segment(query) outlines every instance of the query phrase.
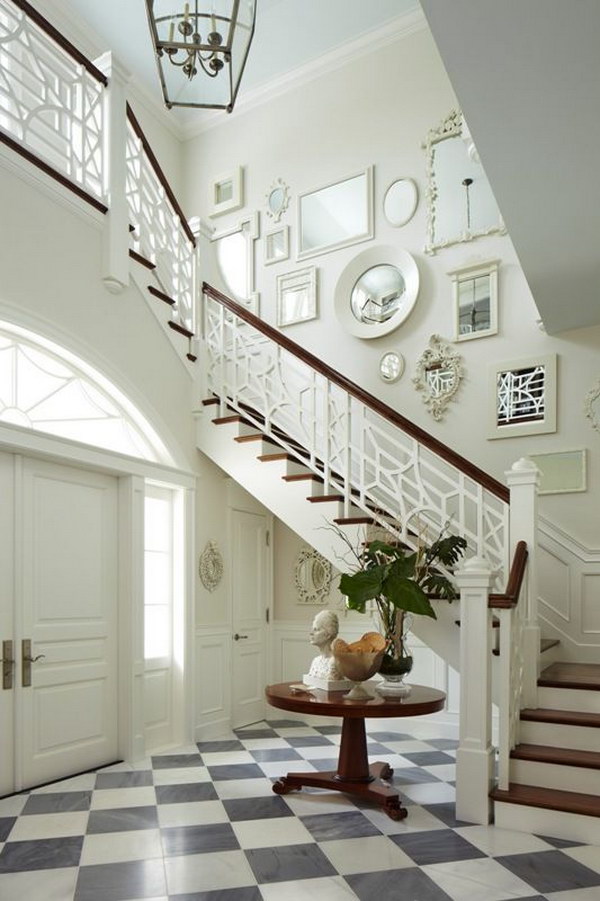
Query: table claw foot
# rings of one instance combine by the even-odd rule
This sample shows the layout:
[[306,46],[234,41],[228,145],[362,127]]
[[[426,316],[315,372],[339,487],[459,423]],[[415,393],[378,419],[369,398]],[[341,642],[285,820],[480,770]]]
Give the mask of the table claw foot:
[[277,780],[273,785],[272,789],[274,793],[281,795],[289,793],[300,788],[300,786],[294,785],[290,785],[287,781],[285,777],[284,777]]
[[393,776],[393,770],[390,766],[386,764],[384,768],[382,769],[380,778],[386,781],[390,781]]
[[384,812],[393,820],[397,821],[406,818],[408,811],[400,803],[399,798],[395,797],[387,799],[383,807]]

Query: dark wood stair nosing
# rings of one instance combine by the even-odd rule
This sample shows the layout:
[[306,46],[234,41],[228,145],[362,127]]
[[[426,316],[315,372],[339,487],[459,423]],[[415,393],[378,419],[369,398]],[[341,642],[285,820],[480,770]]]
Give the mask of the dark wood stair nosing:
[[586,728],[600,728],[600,713],[584,711],[562,710],[546,708],[526,708],[520,711],[520,721],[531,722],[546,723],[556,725],[579,726]]
[[189,338],[194,338],[194,333],[181,324],[176,322],[170,319],[167,324],[173,330]]
[[495,787],[490,794],[490,798],[496,801],[582,815],[600,817],[600,798],[594,795],[544,788],[515,783],[510,783],[507,791]]
[[176,301],[164,292],[155,287],[151,285],[147,285],[147,290],[155,297],[165,303],[171,306],[175,305]]
[[333,522],[338,525],[364,524],[367,525],[373,524],[376,522],[373,518],[365,516],[357,516],[355,517],[344,517],[334,518]]
[[137,262],[146,268],[150,270],[156,269],[156,264],[149,260],[141,254],[136,251],[132,249],[129,249],[129,256]]
[[311,480],[324,485],[324,479],[320,476],[310,471],[309,472],[286,475],[281,477],[283,481],[289,482],[302,481],[306,480],[307,481]]
[[532,744],[528,743],[521,743],[512,750],[510,755],[511,759],[565,766],[580,768],[596,769],[600,770],[600,752]]

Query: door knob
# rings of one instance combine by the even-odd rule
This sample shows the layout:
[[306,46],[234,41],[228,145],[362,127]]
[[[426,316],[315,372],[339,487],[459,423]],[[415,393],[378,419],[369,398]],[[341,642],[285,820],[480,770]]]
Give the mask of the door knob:
[[0,662],[2,663],[2,689],[7,690],[13,688],[13,672],[15,665],[15,660],[13,656],[13,644],[12,640],[6,640],[2,642],[2,658]]
[[246,635],[240,635],[240,634],[236,632],[233,637],[235,641],[237,641],[242,639],[246,639],[250,636]]
[[31,665],[46,656],[44,654],[40,654],[34,657],[31,653],[31,640],[24,639],[22,642],[22,687],[31,687]]

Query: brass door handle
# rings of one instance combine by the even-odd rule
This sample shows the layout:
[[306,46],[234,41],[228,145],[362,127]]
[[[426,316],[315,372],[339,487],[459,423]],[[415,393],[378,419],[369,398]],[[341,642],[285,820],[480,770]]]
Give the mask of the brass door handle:
[[31,653],[31,640],[25,639],[22,642],[22,687],[31,687],[31,665],[39,660],[44,658],[45,654],[40,654],[34,657]]
[[246,639],[250,636],[246,635],[240,635],[240,634],[236,632],[233,637],[235,641],[237,641],[241,639]]
[[13,656],[13,644],[12,640],[6,640],[2,642],[2,658],[0,662],[2,663],[2,686],[3,690],[8,690],[13,688],[13,673],[16,661]]

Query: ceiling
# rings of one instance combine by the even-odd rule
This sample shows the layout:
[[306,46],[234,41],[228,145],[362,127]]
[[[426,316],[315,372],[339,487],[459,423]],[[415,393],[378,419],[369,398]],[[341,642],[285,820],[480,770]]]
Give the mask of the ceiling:
[[[255,34],[238,97],[238,104],[260,88],[274,83],[313,61],[392,22],[420,9],[418,0],[257,0],[257,10]],[[73,33],[87,34],[87,39],[97,45],[99,52],[110,48],[144,88],[161,104],[162,97],[153,50],[151,44],[144,0],[33,0],[41,12],[53,7],[69,24]],[[196,110],[173,109],[170,114],[182,125],[203,114]]]

